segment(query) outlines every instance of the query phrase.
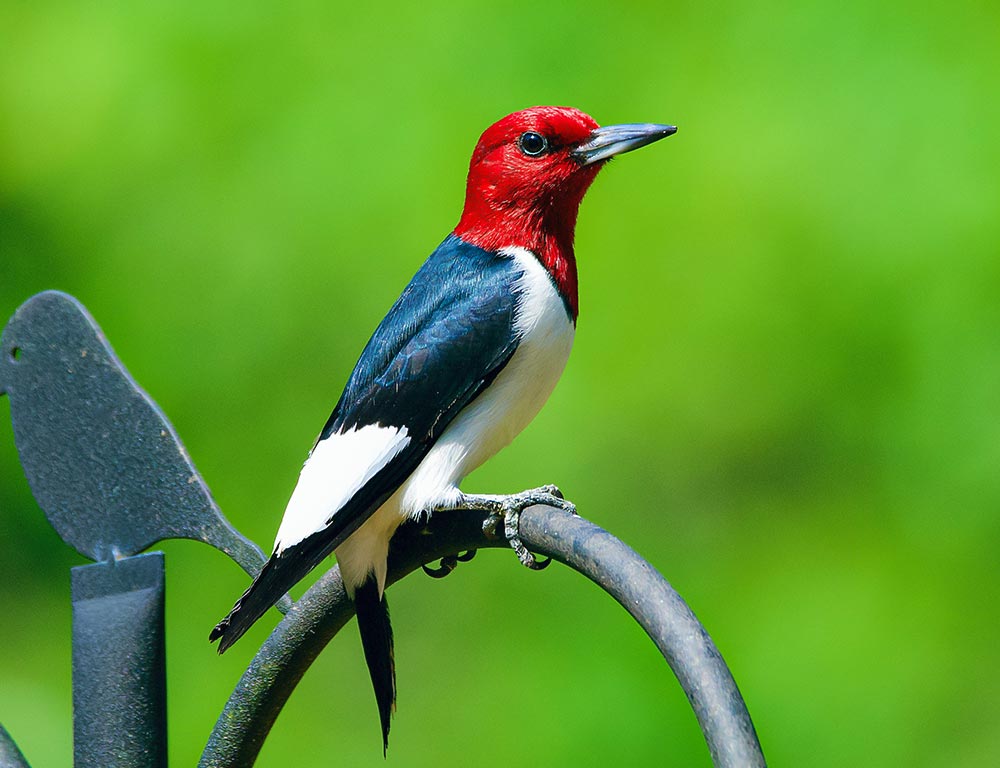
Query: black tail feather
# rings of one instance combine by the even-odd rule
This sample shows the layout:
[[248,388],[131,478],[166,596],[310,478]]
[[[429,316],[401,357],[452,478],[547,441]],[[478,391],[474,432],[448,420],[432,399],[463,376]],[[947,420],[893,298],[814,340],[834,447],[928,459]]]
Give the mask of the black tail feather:
[[284,549],[280,555],[272,554],[250,586],[225,618],[217,624],[210,634],[210,641],[222,638],[218,649],[221,654],[240,638],[261,616],[318,564],[323,561],[352,530],[343,526],[338,530],[326,529]]
[[298,581],[305,576],[312,567],[312,562],[298,558],[289,558],[272,555],[253,582],[226,617],[216,625],[209,635],[209,641],[221,640],[217,651],[221,654],[231,646],[272,606]]
[[354,599],[362,643],[378,707],[382,730],[384,756],[387,750],[391,714],[395,711],[396,692],[393,636],[387,602],[383,594],[380,598],[377,581],[373,575],[356,589]]
[[391,493],[390,491],[374,500],[363,494],[356,494],[325,527],[295,544],[285,547],[280,555],[272,554],[250,586],[228,614],[210,633],[210,642],[221,638],[219,653],[223,652],[239,639],[258,619],[300,580],[334,551],[336,547],[350,536]]

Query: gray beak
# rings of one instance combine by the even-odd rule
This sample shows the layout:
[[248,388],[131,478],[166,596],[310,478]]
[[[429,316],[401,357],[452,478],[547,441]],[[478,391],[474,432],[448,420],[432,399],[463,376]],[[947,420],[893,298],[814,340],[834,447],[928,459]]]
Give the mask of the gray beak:
[[571,156],[584,165],[589,165],[647,145],[673,134],[677,131],[676,126],[656,124],[622,124],[601,127],[592,132],[589,138],[572,152]]

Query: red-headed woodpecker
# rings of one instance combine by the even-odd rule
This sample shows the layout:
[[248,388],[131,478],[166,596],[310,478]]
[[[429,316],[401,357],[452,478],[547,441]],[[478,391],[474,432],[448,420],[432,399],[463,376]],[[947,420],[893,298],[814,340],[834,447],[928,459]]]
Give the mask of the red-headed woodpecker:
[[402,521],[445,510],[480,509],[505,517],[507,536],[524,564],[534,566],[534,559],[516,538],[517,515],[528,506],[541,503],[572,509],[553,485],[509,496],[472,496],[458,489],[463,478],[503,448],[533,419],[552,391],[565,366],[574,337],[578,306],[574,232],[579,204],[596,175],[610,158],[674,134],[674,126],[647,124],[600,126],[589,116],[571,107],[537,107],[510,114],[483,132],[471,159],[464,210],[457,227],[428,258],[370,338],[337,404],[307,458],[282,519],[270,559],[230,613],[210,634],[222,653],[314,566],[335,551],[347,593],[355,602],[362,642],[377,700],[385,749],[396,698],[392,633],[384,594],[389,540]]

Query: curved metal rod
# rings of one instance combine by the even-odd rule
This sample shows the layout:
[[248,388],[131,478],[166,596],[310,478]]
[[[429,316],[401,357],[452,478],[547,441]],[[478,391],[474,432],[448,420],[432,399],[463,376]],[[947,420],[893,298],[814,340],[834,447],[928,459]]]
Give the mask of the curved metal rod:
[[29,764],[17,746],[4,727],[0,724],[0,768],[30,768]]
[[[563,562],[595,582],[618,601],[638,621],[660,649],[690,701],[706,739],[714,765],[727,768],[761,767],[766,765],[749,713],[727,666],[702,625],[674,589],[651,565],[618,539],[587,520],[553,508],[537,506],[526,510],[520,517],[520,538],[531,550]],[[199,765],[203,768],[223,768],[252,765],[269,731],[291,692],[318,654],[355,612],[345,592],[336,566],[319,579],[293,607],[261,647],[234,690],[211,735]],[[438,513],[427,525],[404,524],[391,542],[388,583],[392,584],[428,562],[467,550],[507,546],[505,539],[483,533],[484,512]]]

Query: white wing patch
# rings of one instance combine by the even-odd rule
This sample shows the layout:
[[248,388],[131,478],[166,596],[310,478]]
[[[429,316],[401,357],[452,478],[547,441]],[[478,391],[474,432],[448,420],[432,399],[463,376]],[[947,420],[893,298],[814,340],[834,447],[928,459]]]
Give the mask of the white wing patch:
[[406,427],[385,426],[374,424],[333,434],[318,443],[303,466],[298,482],[286,508],[275,542],[276,555],[326,527],[332,516],[340,509],[379,471],[383,468],[411,442]]

